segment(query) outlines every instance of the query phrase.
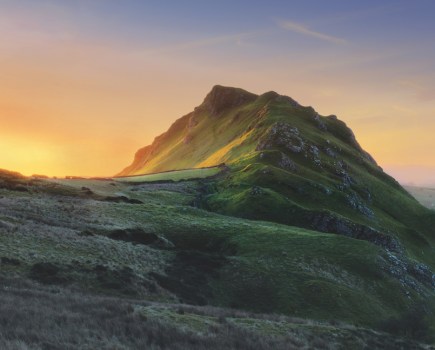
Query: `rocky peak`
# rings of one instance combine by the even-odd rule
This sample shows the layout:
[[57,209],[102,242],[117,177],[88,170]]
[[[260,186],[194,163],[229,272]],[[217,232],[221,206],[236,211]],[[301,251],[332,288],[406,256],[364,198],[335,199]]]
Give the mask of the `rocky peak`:
[[204,108],[211,112],[212,115],[215,116],[219,114],[223,111],[227,109],[237,107],[247,103],[253,102],[258,96],[254,94],[238,88],[219,86],[221,85],[215,85],[206,97],[204,101],[200,107]]

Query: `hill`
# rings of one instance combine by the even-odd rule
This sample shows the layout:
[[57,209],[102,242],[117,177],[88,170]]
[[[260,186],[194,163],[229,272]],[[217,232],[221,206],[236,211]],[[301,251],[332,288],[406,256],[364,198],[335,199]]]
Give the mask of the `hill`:
[[407,262],[388,251],[365,241],[263,221],[256,221],[221,215],[198,208],[195,203],[210,179],[175,182],[135,183],[88,179],[36,179],[8,176],[0,184],[0,271],[2,303],[0,346],[5,349],[24,348],[120,348],[139,349],[150,346],[166,349],[181,348],[277,349],[282,348],[338,349],[343,348],[363,349],[430,348],[418,343],[432,341],[433,310],[431,302],[433,294],[424,266]]
[[373,158],[361,148],[351,130],[335,116],[322,117],[311,107],[303,107],[291,98],[270,92],[259,96],[237,88],[215,86],[200,105],[192,112],[177,120],[166,132],[155,139],[153,143],[137,152],[133,163],[118,175],[122,176],[215,165],[225,163],[232,171],[203,189],[203,194],[198,201],[202,208],[219,213],[252,219],[272,221],[317,231],[334,233],[368,241],[389,251],[423,261],[431,266],[435,264],[433,249],[435,235],[431,227],[435,223],[433,214],[425,209],[392,178],[381,170]]
[[422,206],[392,178],[386,174],[360,146],[349,128],[334,116],[322,117],[310,107],[303,107],[290,98],[271,92],[258,96],[240,89],[216,86],[193,112],[175,122],[169,130],[136,154],[135,161],[117,177],[110,179],[63,179],[27,178],[17,173],[0,171],[0,274],[2,299],[0,348],[23,348],[157,348],[300,349],[379,348],[430,349],[422,342],[435,343],[435,289],[434,212]]

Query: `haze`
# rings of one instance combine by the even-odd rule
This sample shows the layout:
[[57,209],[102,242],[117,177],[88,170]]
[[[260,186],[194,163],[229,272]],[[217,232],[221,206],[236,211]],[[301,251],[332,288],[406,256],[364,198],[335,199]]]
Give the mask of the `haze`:
[[363,147],[372,154],[383,168],[404,183],[435,185],[435,88],[434,3],[430,0],[404,1],[270,1],[259,4],[249,1],[176,1],[88,0],[84,1],[0,0],[0,167],[30,174],[99,176],[112,175],[130,163],[136,150],[150,143],[154,137],[166,130],[173,121],[199,104],[214,84],[240,87],[258,94],[271,90],[293,97],[302,105],[311,105],[322,115],[336,114],[352,128]]

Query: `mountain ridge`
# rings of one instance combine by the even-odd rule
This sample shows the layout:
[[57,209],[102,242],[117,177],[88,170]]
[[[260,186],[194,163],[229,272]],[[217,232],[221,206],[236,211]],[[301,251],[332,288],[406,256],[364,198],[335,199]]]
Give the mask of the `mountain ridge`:
[[[180,151],[183,147],[188,153],[189,147],[197,133],[198,123],[206,121],[209,127],[218,128],[219,117],[229,110],[239,110],[250,104],[257,105],[261,107],[253,110],[247,117],[252,119],[256,112],[260,118],[265,116],[269,104],[275,102],[289,104],[292,108],[303,109],[307,113],[312,114],[312,118],[319,129],[326,131],[326,124],[321,116],[311,107],[304,107],[288,96],[280,95],[273,90],[260,95],[254,94],[240,88],[226,87],[219,85],[215,85],[199,106],[195,107],[194,111],[187,114],[176,120],[167,131],[156,137],[152,143],[138,150],[131,165],[119,172],[116,176],[138,175],[147,173],[182,169],[172,162],[165,162],[164,158],[174,151]],[[246,130],[234,128],[235,124],[242,113],[232,116],[233,120],[228,127],[236,129],[232,136],[221,148],[207,153],[208,157],[201,155],[184,162],[184,168],[189,168],[218,165],[225,160],[230,160],[234,158],[225,153],[244,141],[243,136],[257,125],[247,125]],[[357,150],[363,152],[350,129],[344,124],[340,128],[346,130],[348,141],[354,145]],[[214,148],[207,145],[194,145],[205,150]],[[334,115],[325,118],[341,123]],[[373,158],[369,155],[365,154],[373,163]],[[169,146],[164,144],[169,142]]]
[[[216,87],[195,110],[175,122],[170,129],[141,151],[135,165],[137,172],[180,169],[225,163],[224,172],[217,168],[198,177],[203,170],[184,171],[183,177],[177,179],[172,171],[157,182],[153,182],[157,177],[94,179],[45,179],[36,176],[29,178],[10,172],[0,172],[0,259],[4,276],[27,279],[38,283],[78,287],[88,291],[136,299],[131,315],[137,315],[137,306],[145,300],[153,302],[143,315],[151,320],[164,314],[184,325],[193,319],[187,308],[168,314],[165,310],[155,315],[155,301],[219,307],[262,313],[281,314],[318,321],[346,322],[433,343],[435,326],[435,213],[422,206],[391,177],[383,172],[370,155],[361,148],[351,130],[335,116],[322,117],[311,107],[300,106],[296,101],[273,92],[257,95],[239,89]],[[336,328],[327,328],[328,335],[336,337]],[[376,348],[370,335],[370,344],[360,348]],[[230,323],[222,322],[224,329],[235,322],[232,317]],[[198,322],[202,327],[207,316]]]
[[219,213],[251,219],[272,221],[322,232],[334,233],[368,241],[385,249],[400,254],[414,254],[430,264],[435,264],[435,260],[423,252],[430,251],[434,235],[417,217],[427,217],[425,209],[394,179],[383,171],[370,154],[363,150],[351,129],[334,115],[322,116],[310,106],[304,107],[290,97],[271,91],[258,95],[239,88],[216,85],[206,96],[202,103],[191,112],[176,120],[166,132],[156,137],[153,143],[141,149],[136,153],[134,162],[117,175],[123,176],[226,164],[231,171],[219,180],[214,180],[199,201],[202,208]]

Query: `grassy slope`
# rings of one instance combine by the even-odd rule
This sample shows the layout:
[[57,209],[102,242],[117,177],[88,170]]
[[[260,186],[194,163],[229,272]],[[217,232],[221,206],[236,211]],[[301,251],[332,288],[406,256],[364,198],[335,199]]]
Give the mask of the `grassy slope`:
[[[147,163],[143,165],[139,160],[134,168],[129,168],[129,172],[122,172],[121,176],[132,175],[138,175],[148,173],[197,167],[213,166],[229,160],[228,153],[232,148],[240,145],[246,137],[244,132],[250,121],[245,114],[249,113],[251,117],[255,117],[256,108],[261,107],[261,102],[255,102],[245,110],[237,108],[223,116],[212,115],[204,108],[199,107],[193,112],[179,119],[169,128],[167,132],[158,137],[153,144],[153,152]],[[229,143],[233,147],[228,147]]]
[[[2,260],[2,275],[31,278],[41,282],[68,285],[74,284],[86,289],[118,295],[139,296],[148,300],[175,301],[197,304],[208,304],[266,313],[278,313],[321,320],[334,319],[374,327],[391,317],[400,317],[418,301],[427,302],[422,295],[429,295],[429,288],[417,283],[422,292],[418,293],[389,272],[394,263],[389,260],[386,251],[367,242],[278,224],[227,217],[198,209],[190,206],[201,186],[194,181],[175,184],[112,185],[106,182],[108,192],[104,192],[102,181],[85,181],[93,193],[100,191],[99,197],[83,197],[77,180],[69,180],[53,190],[51,181],[39,181],[25,185],[28,191],[0,189],[0,256]],[[112,234],[117,230],[140,228],[139,234],[146,236],[155,235],[169,241],[170,245],[130,243]],[[114,203],[100,199],[113,194],[113,186],[122,188],[122,194],[140,200],[144,204]]]
[[218,167],[213,167],[209,168],[205,168],[191,169],[171,171],[166,172],[143,175],[139,175],[124,177],[117,177],[115,181],[124,182],[144,182],[167,181],[178,181],[185,180],[198,179],[210,177],[218,174],[222,170]]
[[[42,280],[73,281],[86,289],[139,296],[161,301],[174,300],[197,304],[209,304],[261,312],[276,312],[322,320],[331,318],[374,327],[391,317],[403,317],[421,302],[428,312],[421,318],[433,327],[433,286],[416,278],[411,272],[419,261],[435,268],[433,213],[421,206],[391,178],[365,157],[352,141],[344,124],[331,118],[321,118],[328,131],[319,128],[311,108],[297,106],[273,94],[265,94],[253,102],[213,115],[200,108],[194,114],[182,118],[169,133],[160,137],[148,165],[129,170],[138,173],[214,165],[225,161],[232,171],[218,179],[171,184],[148,184],[133,186],[124,183],[80,182],[41,182],[6,186],[0,196],[0,224],[3,258],[18,260],[19,264],[7,263],[7,272]],[[319,213],[335,216],[398,238],[404,248],[405,255],[390,252],[366,241],[307,230]],[[282,144],[257,151],[257,145],[269,137],[271,128],[278,122],[288,123],[300,130],[306,144],[318,146],[320,165],[316,165],[310,152],[289,153]],[[346,162],[346,172],[353,180],[345,186],[336,166],[339,160]],[[146,245],[126,242],[126,238],[135,240],[138,236],[165,238]],[[289,155],[296,166],[296,170],[279,166],[282,153]],[[43,269],[37,263],[49,262],[57,266],[57,270]],[[106,197],[124,197],[120,203],[107,202]],[[372,211],[373,216],[361,211],[360,205]],[[126,203],[125,198],[138,200],[140,204]],[[211,212],[192,207],[200,203]],[[337,155],[328,155],[325,148],[331,148]],[[192,117],[199,119],[190,123]]]
[[[423,263],[435,270],[435,254],[434,213],[424,208],[393,179],[382,171],[358,145],[346,125],[335,118],[318,116],[311,107],[302,107],[274,93],[265,93],[254,101],[214,113],[207,109],[209,104],[205,103],[183,119],[184,127],[167,145],[160,143],[157,148],[165,157],[145,164],[137,171],[144,172],[152,171],[157,164],[160,170],[176,169],[180,167],[211,165],[224,162],[232,169],[225,177],[208,183],[203,189],[201,200],[203,207],[211,211],[233,216],[257,220],[263,220],[328,232],[345,233],[365,232],[362,239],[377,242],[378,247],[365,242],[351,243],[356,241],[341,237],[321,238],[310,236],[305,240],[299,235],[297,240],[305,241],[296,250],[282,242],[284,255],[288,249],[294,257],[301,251],[303,256],[331,259],[333,250],[341,256],[350,250],[351,260],[368,259],[359,265],[362,273],[379,270],[379,254],[392,254],[391,259],[403,260],[405,265]],[[404,303],[397,288],[387,287],[399,294],[379,301],[368,296],[376,289],[365,290],[358,295],[358,287],[352,286],[352,291],[317,280],[313,281],[313,292],[309,293],[310,282],[296,273],[292,274],[291,264],[284,267],[282,276],[278,272],[282,257],[273,259],[271,252],[264,253],[269,240],[279,239],[279,235],[270,237],[263,232],[251,237],[253,242],[266,237],[253,256],[265,256],[265,266],[261,267],[261,259],[255,259],[258,266],[251,281],[249,271],[245,271],[243,285],[249,286],[242,292],[232,292],[232,288],[222,287],[225,295],[232,295],[232,303],[239,294],[241,306],[245,302],[251,304],[246,295],[251,290],[254,300],[257,293],[265,297],[271,292],[278,305],[294,308],[287,295],[295,296],[297,306],[303,299],[296,293],[303,293],[310,302],[304,312],[310,313],[318,294],[322,304],[317,306],[317,314],[323,312],[325,316],[330,310],[357,310],[359,317],[368,320],[373,316],[359,309],[376,305],[380,312],[391,303],[397,306]],[[303,151],[294,151],[287,146],[299,137],[304,143]],[[236,257],[234,270],[243,269],[248,258]],[[299,286],[307,286],[295,291],[286,289],[284,280]],[[320,261],[319,265],[341,266],[343,261]],[[230,286],[237,286],[241,276],[227,277]],[[281,288],[286,290],[281,299],[272,292]],[[324,252],[316,250],[318,240],[327,247]],[[291,160],[285,167],[280,163],[283,155]],[[377,254],[366,251],[365,243],[369,249],[379,249]],[[262,304],[257,298],[254,303],[261,310]],[[375,275],[369,275],[367,281],[376,281]],[[333,239],[331,244],[323,243],[323,239]],[[266,290],[254,289],[259,283]],[[349,247],[345,244],[361,244],[361,246]],[[427,294],[433,296],[433,284]],[[274,273],[267,270],[267,266],[273,266]],[[298,132],[290,132],[288,128],[297,128]],[[420,298],[410,292],[414,301]],[[258,272],[264,272],[264,277],[259,278]],[[361,299],[367,300],[367,305],[361,304]],[[197,118],[195,124],[188,121]],[[341,314],[345,318],[354,316]],[[281,135],[285,142],[278,140]],[[351,229],[343,229],[347,224]],[[324,300],[332,300],[329,305]],[[382,283],[387,283],[383,276]]]
[[[208,107],[209,96],[220,92],[214,89],[202,105],[193,112],[177,121],[166,133],[159,137],[154,148],[154,153],[143,166],[135,169],[135,173],[144,173],[192,167],[211,166],[224,162],[232,168],[232,173],[219,184],[217,192],[207,198],[205,204],[209,209],[227,214],[257,219],[265,219],[309,228],[311,218],[307,219],[305,214],[311,212],[329,212],[359,224],[374,228],[388,234],[399,237],[409,249],[412,257],[420,258],[434,266],[433,251],[434,234],[430,228],[435,221],[435,217],[423,208],[395,181],[369,160],[352,139],[351,133],[344,123],[332,118],[317,117],[326,128],[319,128],[319,121],[315,121],[316,113],[312,108],[299,106],[288,99],[271,92],[260,96],[251,102],[213,114]],[[258,150],[258,145],[268,138],[271,129],[277,123],[285,123],[298,129],[306,145],[304,153],[289,153],[284,146],[275,144],[270,149]],[[278,165],[279,160],[284,152],[295,165],[298,170],[290,170]],[[343,179],[337,172],[342,170],[337,168],[340,162],[345,164],[345,172],[352,178],[352,183],[343,186]],[[253,186],[262,187],[268,195],[255,197],[250,195]],[[320,166],[315,164],[310,149],[312,145],[318,149]],[[237,89],[227,90],[243,96],[244,92]]]
[[[224,162],[231,167],[232,172],[218,184],[216,191],[205,198],[204,205],[211,210],[231,215],[275,221],[282,223],[316,229],[311,226],[313,215],[329,213],[400,239],[410,258],[417,259],[435,267],[434,241],[435,237],[432,228],[435,218],[433,214],[422,207],[395,181],[369,160],[355,144],[345,124],[333,118],[319,117],[327,130],[321,129],[314,118],[316,114],[312,108],[295,105],[274,93],[268,93],[259,97],[253,102],[212,115],[204,106],[197,108],[194,113],[184,117],[176,123],[184,126],[176,132],[172,126],[169,133],[162,138],[156,151],[157,158],[152,158],[148,164],[136,172],[176,169],[184,167],[209,166]],[[290,153],[281,145],[275,145],[270,149],[257,151],[257,145],[266,139],[275,123],[286,123],[299,130],[308,150],[298,153]],[[340,161],[346,164],[345,172],[352,178],[352,183],[343,188],[343,178],[337,174],[337,165]],[[298,169],[290,170],[278,165],[282,153],[287,154]],[[319,151],[320,166],[313,163],[313,156],[309,151],[309,145],[316,146]],[[261,195],[252,196],[252,187],[264,188]],[[186,126],[192,118],[196,121],[190,129]],[[182,141],[189,134],[189,144]],[[326,149],[332,150],[333,156],[327,153]],[[374,215],[367,215],[366,209]]]
[[187,306],[167,303],[163,304],[131,299],[122,300],[118,298],[86,294],[60,287],[44,286],[28,281],[2,280],[0,312],[0,348],[5,350],[36,349],[92,350],[97,349],[231,349],[285,350],[294,349],[396,349],[400,348],[413,349],[428,349],[428,347],[406,339],[401,339],[391,335],[340,323],[324,323],[288,317],[269,315],[261,315],[219,308]]

